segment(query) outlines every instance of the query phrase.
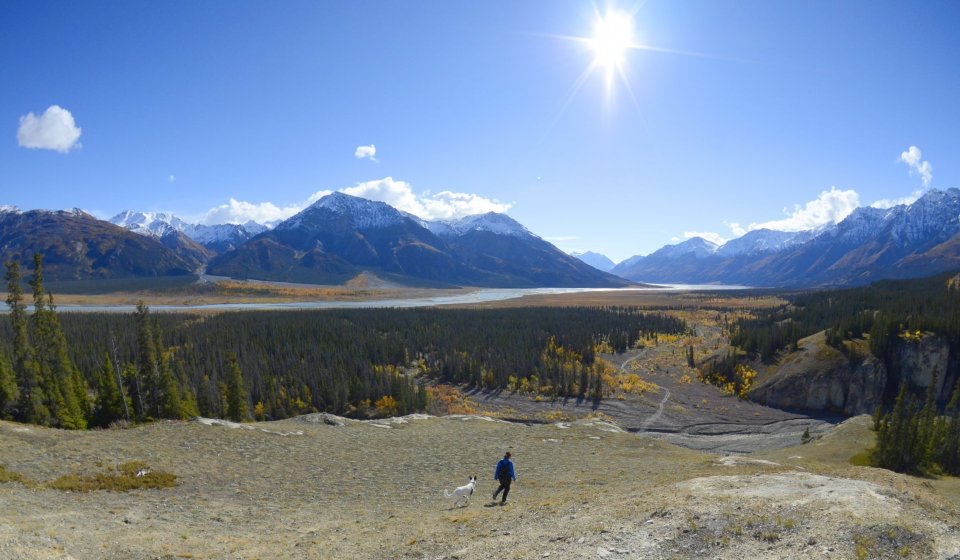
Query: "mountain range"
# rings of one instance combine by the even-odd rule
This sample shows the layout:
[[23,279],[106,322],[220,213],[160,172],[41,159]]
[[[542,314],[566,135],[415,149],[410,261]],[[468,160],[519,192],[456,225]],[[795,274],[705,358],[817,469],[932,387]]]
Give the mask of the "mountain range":
[[615,274],[636,281],[659,283],[717,283],[762,286],[815,286],[864,284],[878,279],[916,277],[960,268],[960,189],[930,190],[914,202],[885,209],[866,207],[858,208],[840,222],[811,231],[790,232],[755,230],[719,246],[702,238],[696,237],[675,245],[666,246],[646,256],[634,256],[620,263],[611,270]]
[[46,276],[52,280],[71,280],[182,275],[205,269],[208,273],[236,278],[338,284],[366,272],[406,285],[434,286],[533,287],[623,287],[634,283],[598,270],[556,248],[504,214],[490,213],[448,221],[426,221],[381,203],[334,192],[271,229],[258,223],[207,225],[191,224],[171,214],[125,211],[105,222],[81,211],[21,211],[14,207],[0,207],[0,256],[4,261],[14,259],[29,264],[34,252],[44,253]]
[[82,211],[22,211],[12,206],[0,206],[0,258],[29,263],[34,252],[43,252],[49,279],[69,280],[186,275],[201,270],[235,278],[338,284],[366,271],[406,285],[513,287],[621,287],[636,282],[663,283],[709,283],[799,287],[861,284],[884,278],[916,277],[960,268],[960,189],[930,190],[913,203],[886,208],[860,207],[840,222],[809,231],[789,232],[758,229],[720,245],[698,237],[616,263],[594,252],[567,255],[504,214],[490,213],[443,221],[427,221],[382,203],[339,193],[328,195],[289,219],[276,224],[191,224],[171,214],[125,211],[104,222]]
[[339,283],[367,270],[383,277],[424,285],[467,285],[491,287],[589,286],[598,287],[619,287],[629,285],[628,281],[595,269],[546,242],[506,215],[494,213],[471,216],[452,221],[426,221],[398,210],[386,204],[340,193],[333,193],[322,198],[309,207],[270,230],[255,236],[238,248],[214,258],[208,265],[208,273],[233,277],[321,283]]

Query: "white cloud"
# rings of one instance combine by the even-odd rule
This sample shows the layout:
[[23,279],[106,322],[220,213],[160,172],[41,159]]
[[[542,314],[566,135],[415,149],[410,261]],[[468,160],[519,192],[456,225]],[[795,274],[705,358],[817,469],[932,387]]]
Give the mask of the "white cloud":
[[389,177],[360,183],[353,187],[343,188],[340,192],[372,200],[383,201],[398,209],[428,220],[453,219],[469,215],[491,212],[506,212],[512,205],[479,196],[475,194],[444,191],[435,194],[425,193],[419,195],[414,193],[409,183]]
[[911,169],[911,171],[916,173],[921,176],[924,187],[928,187],[932,179],[932,166],[929,161],[922,160],[922,151],[916,146],[911,145],[908,149],[900,154],[899,160],[907,164]]
[[695,237],[699,237],[718,245],[723,245],[728,239],[714,232],[700,232],[691,231],[683,233],[684,239],[690,239]]
[[168,178],[169,182],[172,183],[176,181],[176,176],[171,174]]
[[205,224],[242,223],[252,220],[261,224],[289,218],[304,208],[300,205],[292,205],[281,208],[270,202],[265,202],[257,204],[237,200],[231,197],[229,203],[217,206],[207,211],[198,223]]
[[878,200],[870,205],[872,207],[882,209],[888,209],[900,205],[908,205],[913,203],[923,195],[924,190],[915,190],[908,196],[896,199],[884,199]]
[[[488,212],[505,212],[512,206],[474,194],[445,191],[434,194],[426,193],[416,194],[409,183],[389,177],[363,182],[338,191],[371,200],[382,201],[398,209],[428,220],[451,219]],[[227,204],[217,206],[207,211],[198,221],[203,224],[242,223],[252,220],[261,224],[289,218],[334,191],[330,190],[318,190],[305,201],[281,207],[271,202],[252,203],[231,198]]]
[[784,211],[788,216],[782,219],[759,223],[751,223],[747,230],[766,229],[782,231],[801,231],[815,229],[822,226],[838,223],[860,206],[859,195],[855,190],[839,190],[834,186],[828,191],[824,191],[814,200],[807,202],[803,206],[795,205],[792,212]]
[[378,162],[376,158],[376,149],[375,145],[371,144],[372,145],[360,146],[357,147],[354,154],[355,158],[360,159],[370,159],[371,161]]
[[77,127],[71,112],[57,105],[52,105],[39,117],[32,112],[20,117],[20,122],[17,133],[18,143],[20,147],[35,149],[48,149],[67,154],[71,149],[82,147],[78,141],[81,135],[81,129]]
[[740,225],[742,224],[736,222],[728,222],[724,221],[723,223],[729,227],[734,235],[734,237],[739,237],[747,233],[749,231]]

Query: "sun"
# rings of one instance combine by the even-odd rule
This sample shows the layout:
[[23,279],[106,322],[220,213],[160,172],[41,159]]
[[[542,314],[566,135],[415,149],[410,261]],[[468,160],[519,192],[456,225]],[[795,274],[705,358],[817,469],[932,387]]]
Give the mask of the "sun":
[[624,56],[627,50],[633,47],[633,30],[634,24],[632,15],[622,12],[608,12],[605,16],[598,19],[595,25],[594,36],[587,42],[595,55],[594,63],[598,66],[603,67],[609,72],[618,67],[623,63]]

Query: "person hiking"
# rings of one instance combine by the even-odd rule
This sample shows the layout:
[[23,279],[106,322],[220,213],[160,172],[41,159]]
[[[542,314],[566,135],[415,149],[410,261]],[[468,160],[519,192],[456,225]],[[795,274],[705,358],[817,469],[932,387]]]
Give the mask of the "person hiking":
[[507,497],[510,490],[511,482],[516,480],[514,466],[511,460],[511,452],[506,452],[503,459],[498,462],[496,468],[494,478],[499,481],[500,485],[493,494],[492,498],[495,502],[499,493],[503,491],[501,505],[505,505],[507,501]]

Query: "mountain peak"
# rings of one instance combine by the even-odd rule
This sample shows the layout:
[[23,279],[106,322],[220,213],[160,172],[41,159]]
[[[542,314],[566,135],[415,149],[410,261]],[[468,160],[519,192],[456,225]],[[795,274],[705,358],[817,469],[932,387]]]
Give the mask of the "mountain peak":
[[614,268],[615,263],[605,255],[591,251],[584,252],[573,252],[569,254],[575,257],[601,271],[608,272]]
[[521,224],[512,218],[504,214],[492,212],[481,214],[476,214],[450,220],[438,220],[432,221],[417,219],[422,225],[437,235],[449,237],[462,236],[470,232],[477,231],[487,232],[499,235],[504,235],[516,237],[537,237],[528,230]]
[[701,237],[693,237],[678,244],[665,246],[652,254],[655,255],[673,257],[688,254],[692,254],[698,258],[706,257],[715,253],[720,246]]
[[20,214],[21,212],[20,208],[14,205],[0,205],[0,213]]
[[314,229],[318,227],[328,227],[329,220],[332,213],[340,223],[345,223],[356,230],[379,229],[400,224],[411,218],[388,204],[380,201],[371,200],[339,192],[334,192],[321,198],[304,210],[276,226],[277,231],[283,231],[301,228]]

